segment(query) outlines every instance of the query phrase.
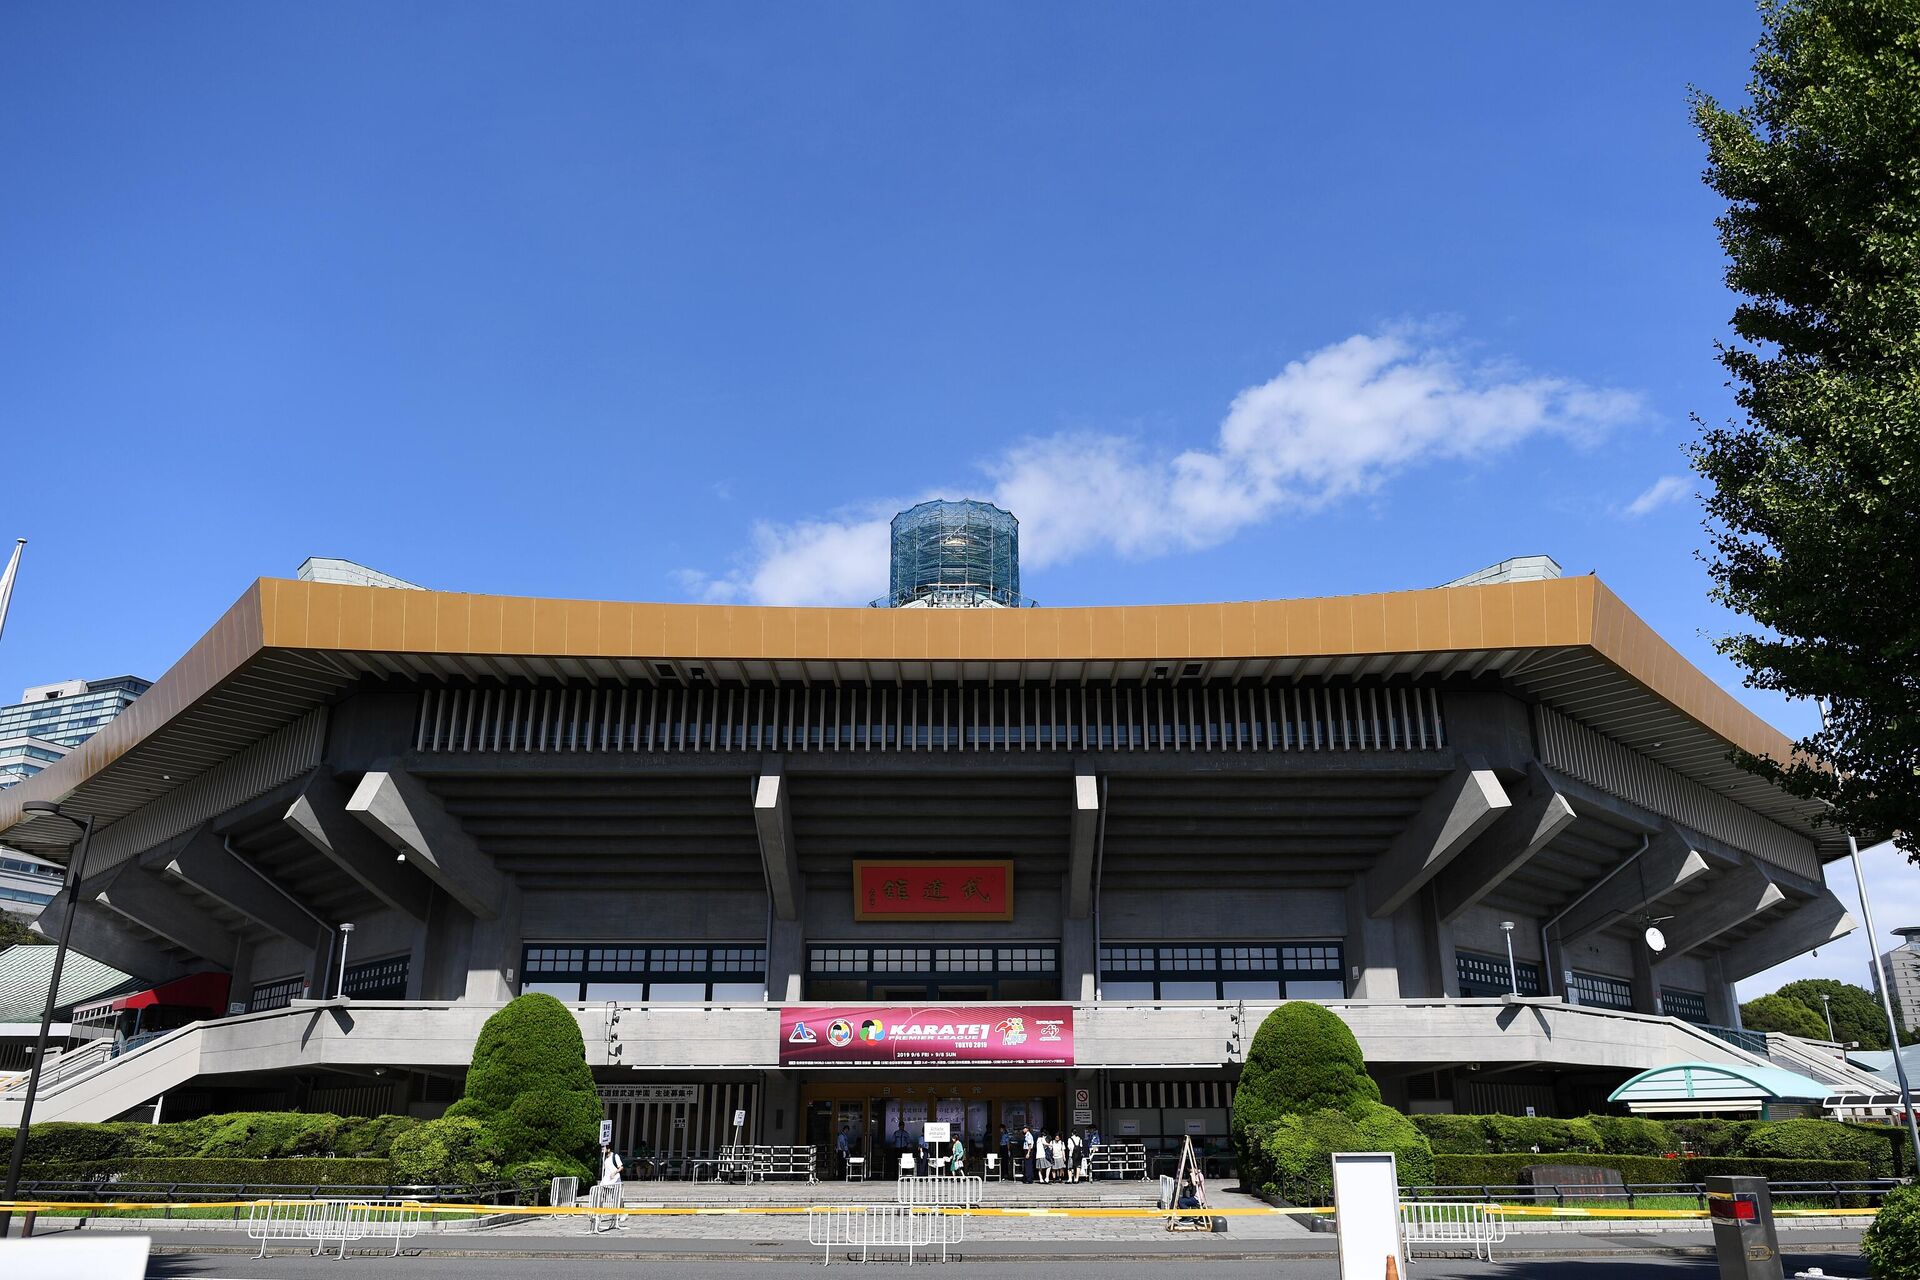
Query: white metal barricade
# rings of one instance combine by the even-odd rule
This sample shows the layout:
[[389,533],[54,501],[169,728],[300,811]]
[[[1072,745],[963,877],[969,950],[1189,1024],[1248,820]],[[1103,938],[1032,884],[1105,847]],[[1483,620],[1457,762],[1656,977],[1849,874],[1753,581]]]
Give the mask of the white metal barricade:
[[970,1175],[905,1176],[896,1181],[896,1199],[898,1203],[915,1206],[974,1208],[982,1204],[984,1185],[983,1177]]
[[[591,1210],[618,1209],[622,1202],[622,1189],[619,1183],[594,1183],[589,1189],[589,1206]],[[624,1217],[618,1213],[606,1215],[597,1212],[589,1214],[590,1233],[597,1233],[603,1230],[601,1222],[603,1216],[611,1216],[614,1229],[624,1229]]]
[[417,1236],[424,1212],[419,1201],[381,1198],[327,1199],[298,1202],[256,1201],[250,1208],[247,1236],[262,1243],[256,1258],[264,1258],[270,1245],[276,1241],[312,1243],[314,1256],[320,1256],[331,1241],[339,1241],[339,1256],[343,1257],[348,1244],[370,1240],[393,1240],[392,1256],[398,1256],[404,1241]]
[[1148,1175],[1145,1144],[1103,1144],[1092,1150],[1089,1160],[1089,1171],[1092,1178],[1113,1178],[1146,1180]]
[[939,1261],[947,1262],[949,1247],[964,1243],[966,1217],[932,1208],[901,1204],[809,1208],[808,1213],[808,1244],[823,1248],[823,1263],[830,1263],[833,1249],[838,1245],[850,1259],[857,1248],[860,1261],[867,1262],[876,1253],[901,1254],[910,1266],[918,1253],[938,1251]]
[[1408,1246],[1421,1245],[1467,1249],[1477,1258],[1492,1261],[1493,1246],[1506,1240],[1506,1223],[1497,1206],[1481,1202],[1435,1201],[1402,1201],[1401,1214],[1404,1239]]

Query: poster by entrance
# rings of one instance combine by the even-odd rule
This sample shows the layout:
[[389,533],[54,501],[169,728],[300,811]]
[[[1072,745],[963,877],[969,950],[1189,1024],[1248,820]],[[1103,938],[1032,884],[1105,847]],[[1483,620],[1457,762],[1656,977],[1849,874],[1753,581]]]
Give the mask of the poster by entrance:
[[780,1066],[863,1066],[967,1064],[1025,1066],[1071,1065],[1073,1061],[1073,1010],[1071,1005],[965,1005],[790,1006],[782,1008],[779,1053]]

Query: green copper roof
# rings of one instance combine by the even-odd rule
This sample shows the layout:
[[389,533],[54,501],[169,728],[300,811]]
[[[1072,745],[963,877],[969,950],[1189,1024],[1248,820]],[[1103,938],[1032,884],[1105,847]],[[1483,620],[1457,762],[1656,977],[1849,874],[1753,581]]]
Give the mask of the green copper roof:
[[1620,1085],[1608,1100],[1629,1103],[1751,1100],[1762,1101],[1823,1101],[1832,1092],[1829,1087],[1808,1077],[1776,1067],[1717,1064],[1695,1061],[1672,1064],[1644,1071]]

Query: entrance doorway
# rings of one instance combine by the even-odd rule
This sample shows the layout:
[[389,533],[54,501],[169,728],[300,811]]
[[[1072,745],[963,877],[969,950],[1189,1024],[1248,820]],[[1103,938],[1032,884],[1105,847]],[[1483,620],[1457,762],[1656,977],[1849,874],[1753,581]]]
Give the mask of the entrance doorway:
[[[849,1154],[865,1157],[871,1177],[893,1177],[903,1152],[917,1152],[925,1121],[946,1121],[966,1144],[966,1167],[973,1173],[981,1172],[988,1151],[1000,1156],[1002,1172],[1016,1177],[1021,1129],[1030,1125],[1036,1134],[1053,1132],[1065,1118],[1063,1084],[1058,1078],[1020,1081],[897,1082],[892,1080],[811,1082],[802,1086],[802,1103],[806,1121],[806,1140],[815,1147],[822,1176],[840,1178],[845,1171],[838,1157],[838,1136],[844,1126],[849,1136]],[[1011,1141],[1011,1160],[1001,1141],[1003,1135]]]

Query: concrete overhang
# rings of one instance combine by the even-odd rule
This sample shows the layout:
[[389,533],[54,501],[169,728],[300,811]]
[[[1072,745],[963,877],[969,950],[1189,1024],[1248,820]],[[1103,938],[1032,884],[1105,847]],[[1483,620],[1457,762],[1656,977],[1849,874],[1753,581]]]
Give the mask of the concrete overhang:
[[1110,682],[1156,678],[1288,682],[1333,677],[1441,679],[1498,675],[1506,684],[1816,842],[1824,859],[1844,851],[1840,832],[1811,826],[1819,806],[1790,797],[1728,762],[1729,747],[1785,759],[1793,744],[1683,659],[1594,577],[1310,599],[1181,605],[995,610],[824,609],[596,602],[382,589],[274,579],[258,580],[153,688],[92,739],[38,775],[0,794],[0,830],[21,847],[61,855],[72,836],[56,819],[21,820],[23,802],[56,799],[110,824],[368,678],[422,682],[540,680],[678,683],[684,680]]

